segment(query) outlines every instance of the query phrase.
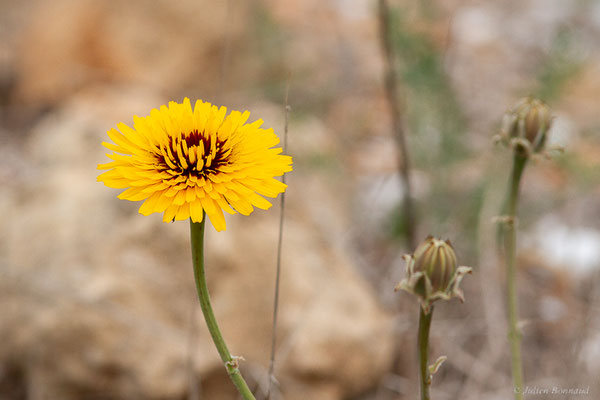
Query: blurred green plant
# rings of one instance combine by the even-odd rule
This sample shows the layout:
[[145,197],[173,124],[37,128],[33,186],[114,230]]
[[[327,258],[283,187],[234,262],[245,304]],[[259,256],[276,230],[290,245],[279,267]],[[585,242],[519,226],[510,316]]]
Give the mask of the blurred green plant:
[[251,9],[251,14],[252,28],[251,33],[256,56],[264,67],[259,78],[255,83],[255,90],[260,91],[261,95],[278,104],[285,95],[286,86],[288,79],[288,72],[282,56],[289,36],[273,17],[266,5],[261,2],[256,2]]
[[[254,2],[251,11],[252,28],[249,32],[250,36],[248,41],[255,55],[255,60],[261,63],[260,74],[253,83],[252,90],[258,97],[266,99],[278,104],[284,96],[291,69],[286,60],[286,51],[292,34],[274,18],[269,7],[262,2]],[[294,84],[294,100],[293,105],[294,119],[309,115],[323,115],[328,108],[339,96],[335,81],[331,81],[324,85],[317,88],[304,82],[310,82],[315,72],[313,67],[305,68],[294,65],[294,74],[291,80]]]
[[[417,13],[429,23],[436,15],[435,9],[431,3],[423,3],[415,11],[404,8],[395,8],[392,13],[393,44],[398,58],[398,75],[401,79],[408,132],[407,136],[414,165],[418,169],[426,168],[436,173],[429,174],[431,191],[426,198],[420,199],[420,209],[430,210],[422,225],[430,224],[441,231],[450,232],[462,237],[475,237],[481,199],[481,187],[476,184],[465,193],[465,187],[456,187],[455,182],[451,177],[456,174],[457,170],[465,167],[458,164],[469,158],[471,151],[464,141],[464,133],[466,129],[466,120],[448,76],[444,69],[443,49],[436,45],[430,36],[417,30],[410,13]],[[401,220],[399,212],[394,212],[390,217],[388,231],[393,238],[398,239],[404,237],[406,228]],[[473,202],[464,202],[465,198],[473,199]]]
[[566,85],[572,78],[576,77],[581,68],[583,62],[581,57],[577,55],[575,45],[577,42],[577,37],[573,30],[565,27],[559,30],[554,38],[548,55],[541,66],[538,78],[538,86],[534,93],[535,97],[540,98],[548,102],[555,101],[559,99]]
[[413,156],[417,164],[446,164],[461,159],[469,153],[461,139],[466,126],[464,116],[443,66],[443,54],[430,37],[425,34],[412,29],[405,11],[397,8],[392,13],[393,44],[398,58],[398,74],[401,78],[406,92],[405,101],[408,120],[412,141]]
[[[584,192],[588,192],[592,189],[600,186],[600,174],[598,162],[587,162],[586,160],[582,159],[580,155],[568,153],[556,158],[556,161],[560,168],[568,174],[579,191]],[[600,137],[600,131],[595,133]],[[600,148],[600,144],[594,144],[599,148]],[[589,139],[592,143],[593,143],[593,139]]]

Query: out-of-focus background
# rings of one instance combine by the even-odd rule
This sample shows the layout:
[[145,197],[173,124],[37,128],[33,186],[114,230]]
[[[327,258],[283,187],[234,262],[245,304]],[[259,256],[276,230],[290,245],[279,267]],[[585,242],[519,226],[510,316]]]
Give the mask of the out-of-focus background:
[[[138,204],[116,199],[118,191],[96,182],[96,165],[104,161],[106,131],[173,99],[197,98],[243,110],[283,135],[285,87],[289,82],[289,152],[294,158],[294,171],[288,175],[283,251],[283,269],[275,373],[279,385],[272,399],[361,400],[413,399],[417,396],[416,349],[417,302],[409,295],[392,291],[404,274],[405,230],[399,210],[402,191],[398,170],[398,155],[384,89],[384,67],[375,1],[354,0],[154,1],[87,0],[1,1],[0,19],[0,400],[236,399],[236,395],[210,341],[197,304],[192,274],[187,223],[162,224],[160,215],[145,217],[137,213]],[[504,276],[495,251],[493,217],[499,213],[510,168],[509,152],[492,144],[502,113],[523,95],[534,94],[548,101],[556,115],[550,141],[566,147],[564,155],[531,163],[524,175],[519,229],[519,287],[526,383],[533,388],[588,388],[579,398],[600,398],[600,350],[600,1],[510,0],[500,2],[427,0],[392,2],[392,46],[397,55],[398,88],[411,157],[418,238],[431,234],[452,239],[461,263],[475,267],[464,283],[467,301],[438,304],[433,320],[431,358],[449,356],[432,384],[435,399],[507,399],[512,396],[503,295]],[[246,357],[241,368],[259,398],[264,398],[269,361],[279,202],[271,210],[227,218],[227,232],[207,231],[208,277],[216,314],[233,353]]]

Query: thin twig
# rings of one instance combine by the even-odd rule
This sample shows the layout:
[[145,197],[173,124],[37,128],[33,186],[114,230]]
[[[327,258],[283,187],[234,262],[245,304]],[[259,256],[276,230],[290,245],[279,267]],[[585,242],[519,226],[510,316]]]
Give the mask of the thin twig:
[[[275,361],[276,343],[277,323],[279,304],[280,281],[281,271],[281,257],[282,247],[283,227],[285,204],[285,193],[281,194],[279,228],[277,253],[276,270],[276,277],[274,299],[273,315],[271,349],[270,362],[268,374],[268,383],[267,387],[266,400],[270,400],[272,385],[275,379],[274,374]],[[287,153],[287,143],[289,120],[289,114],[291,109],[288,102],[289,88],[289,75],[288,77],[285,94],[285,117],[283,143],[283,152]],[[282,182],[285,183],[285,173],[282,177]]]
[[[220,54],[220,71],[217,92],[217,99],[218,103],[222,102],[223,95],[225,88],[225,82],[227,67],[229,63],[229,59],[231,44],[231,35],[228,29],[224,29],[224,34],[222,38],[222,46]],[[231,22],[231,0],[227,0],[226,4],[225,17],[225,26]]]
[[386,0],[379,0],[379,17],[380,39],[384,57],[385,79],[385,87],[386,95],[390,110],[395,137],[399,152],[398,162],[400,175],[404,189],[404,194],[402,207],[403,211],[404,225],[406,232],[406,243],[408,248],[413,250],[416,245],[415,232],[416,224],[412,201],[412,193],[409,173],[410,167],[409,157],[403,123],[401,102],[398,97],[398,88],[396,76],[396,70],[394,54],[391,39],[390,14],[390,10]]

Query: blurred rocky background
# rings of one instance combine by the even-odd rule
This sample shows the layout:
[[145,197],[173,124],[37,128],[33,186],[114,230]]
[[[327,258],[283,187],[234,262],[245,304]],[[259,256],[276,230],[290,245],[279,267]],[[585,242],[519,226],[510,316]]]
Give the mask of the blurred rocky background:
[[[117,191],[96,182],[96,165],[104,160],[106,130],[172,100],[199,98],[235,109],[246,109],[282,135],[286,84],[292,109],[289,127],[289,153],[294,156],[294,172],[289,174],[283,246],[283,270],[275,374],[279,385],[272,399],[359,400],[413,399],[417,394],[415,349],[417,304],[412,297],[392,291],[404,274],[404,230],[398,209],[402,193],[389,111],[385,98],[376,2],[363,0],[133,1],[52,0],[0,1],[0,400],[60,400],[93,399],[228,400],[237,398],[209,338],[196,302],[186,223],[163,224],[159,215],[144,217],[137,213],[138,204],[117,200]],[[536,161],[526,170],[520,214],[519,282],[526,383],[533,388],[589,388],[589,394],[576,397],[594,399],[600,396],[600,125],[600,1],[512,0],[497,2],[467,0],[393,1],[393,48],[397,54],[401,96],[412,161],[419,239],[429,234],[452,238],[462,264],[473,266],[476,273],[464,281],[467,303],[439,304],[432,328],[432,360],[445,353],[449,358],[435,378],[432,393],[435,399],[506,399],[512,397],[503,302],[503,273],[495,252],[493,218],[499,211],[508,174],[509,156],[490,142],[503,112],[523,95],[538,94],[552,106],[556,117],[551,140],[567,149],[552,161]],[[279,211],[279,199],[270,211],[229,218],[226,233],[208,229],[208,277],[216,314],[233,353],[246,357],[241,367],[260,400],[266,391]]]

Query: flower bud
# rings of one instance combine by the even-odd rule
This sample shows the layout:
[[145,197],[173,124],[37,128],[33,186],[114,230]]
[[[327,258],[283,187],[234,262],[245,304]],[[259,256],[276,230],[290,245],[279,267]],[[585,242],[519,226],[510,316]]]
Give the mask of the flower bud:
[[503,120],[501,137],[520,153],[526,155],[532,152],[535,153],[542,151],[546,141],[547,133],[551,127],[552,121],[549,107],[539,99],[535,99],[531,97],[527,97],[522,99],[509,111],[505,115]]
[[424,311],[428,313],[432,303],[438,299],[450,300],[453,296],[463,300],[463,295],[458,286],[464,275],[472,272],[471,268],[458,265],[455,253],[450,241],[443,241],[430,236],[420,244],[412,255],[403,256],[407,262],[407,277],[398,284],[395,290],[402,289],[417,296],[420,300]]
[[433,291],[445,291],[448,287],[455,272],[457,267],[457,262],[455,254],[450,242],[428,237],[425,241],[418,246],[414,254],[414,271],[418,272],[421,271],[430,279]]

